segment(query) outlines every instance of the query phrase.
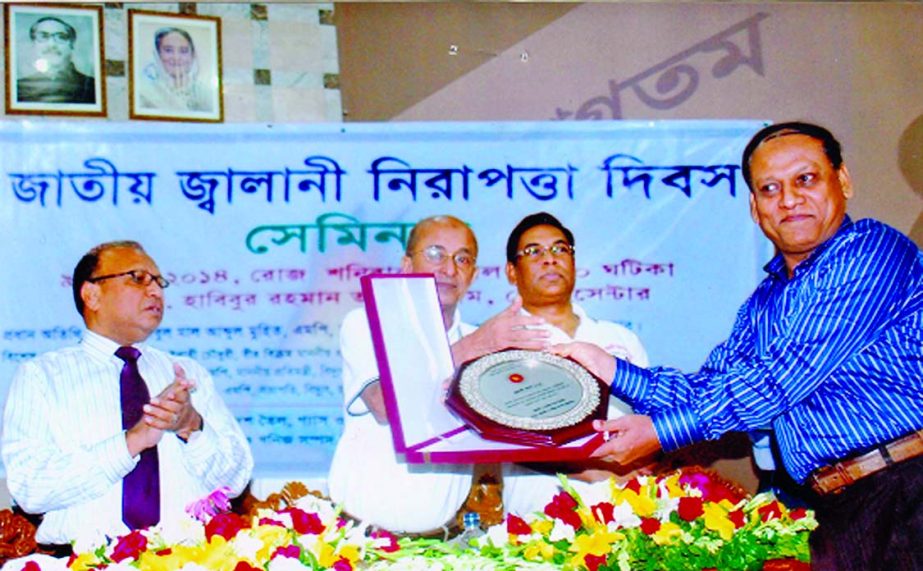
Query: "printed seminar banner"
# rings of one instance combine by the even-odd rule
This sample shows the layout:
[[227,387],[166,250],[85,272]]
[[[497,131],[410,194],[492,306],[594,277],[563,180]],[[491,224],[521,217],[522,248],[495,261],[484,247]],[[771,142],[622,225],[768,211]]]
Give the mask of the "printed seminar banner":
[[209,125],[59,122],[0,123],[0,237],[4,249],[0,288],[0,392],[4,397],[17,364],[39,353],[80,341],[83,326],[71,296],[71,273],[80,256],[99,242],[130,238],[142,242],[170,282],[164,322],[149,342],[205,364],[251,441],[258,477],[324,477],[343,422],[337,330],[344,314],[361,303],[358,278],[371,272],[396,272],[410,228],[422,217],[446,212],[468,221],[480,240],[479,273],[461,308],[465,319],[478,324],[508,305],[514,294],[504,275],[504,247],[509,231],[523,216],[544,209],[575,231],[578,280],[574,297],[593,317],[621,322],[638,333],[654,363],[694,370],[729,330],[737,307],[757,282],[773,250],[749,216],[748,193],[739,169],[740,151],[762,121],[459,123],[283,125]]

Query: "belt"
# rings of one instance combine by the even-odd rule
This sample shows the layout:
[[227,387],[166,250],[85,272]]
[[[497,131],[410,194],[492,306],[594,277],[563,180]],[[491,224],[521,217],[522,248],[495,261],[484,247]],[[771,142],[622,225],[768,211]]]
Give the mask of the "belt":
[[880,445],[868,453],[827,466],[818,469],[809,477],[808,482],[813,490],[820,495],[836,494],[842,492],[846,487],[863,478],[881,471],[892,465],[914,458],[923,454],[923,428],[889,443]]

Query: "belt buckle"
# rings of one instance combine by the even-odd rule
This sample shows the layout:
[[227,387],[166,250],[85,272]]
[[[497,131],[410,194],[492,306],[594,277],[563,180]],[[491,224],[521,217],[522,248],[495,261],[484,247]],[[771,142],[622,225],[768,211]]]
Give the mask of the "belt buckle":
[[821,495],[833,495],[841,493],[847,485],[848,479],[842,474],[838,464],[828,465],[818,469],[811,477],[811,488],[817,493]]

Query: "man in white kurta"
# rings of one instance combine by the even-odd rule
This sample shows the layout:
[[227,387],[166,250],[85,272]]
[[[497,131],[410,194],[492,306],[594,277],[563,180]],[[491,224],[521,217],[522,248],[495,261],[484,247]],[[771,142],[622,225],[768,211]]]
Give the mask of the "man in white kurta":
[[[2,448],[9,489],[16,504],[29,513],[45,514],[35,536],[40,544],[66,544],[79,539],[93,540],[102,535],[116,536],[129,532],[122,513],[122,479],[137,466],[141,451],[156,446],[159,469],[159,510],[161,521],[177,521],[186,504],[226,485],[235,496],[247,486],[254,464],[247,441],[233,416],[222,402],[206,369],[190,359],[174,357],[143,342],[160,324],[164,307],[163,289],[167,284],[151,259],[136,242],[115,242],[98,246],[85,255],[74,271],[75,302],[88,327],[80,344],[47,353],[18,367],[6,404]],[[130,429],[123,430],[119,379],[124,363],[114,354],[121,345],[139,349],[138,369],[152,399],[145,407],[142,419]]]
[[[525,217],[512,231],[507,241],[505,270],[509,282],[516,287],[522,302],[522,313],[540,317],[545,321],[535,327],[548,333],[547,341],[552,344],[582,341],[597,345],[609,353],[644,368],[649,364],[647,354],[637,335],[620,324],[591,318],[584,309],[571,300],[576,281],[575,249],[573,233],[551,214],[540,212]],[[504,478],[505,488],[509,488],[511,500],[507,508],[511,511],[518,511],[533,504],[539,496],[548,494],[548,483],[535,479],[527,483],[529,489],[525,491],[523,481]],[[574,479],[597,480],[612,476],[619,478],[627,476],[631,471],[612,472],[614,468],[595,461],[569,463],[565,465],[547,465],[546,469],[568,471]],[[615,418],[631,412],[631,408],[614,398],[610,402],[608,418]],[[576,481],[572,484],[581,492],[581,481]]]
[[[347,314],[341,327],[340,348],[343,359],[343,387],[346,407],[344,432],[336,448],[328,480],[329,495],[352,516],[393,531],[422,532],[434,530],[448,523],[468,496],[472,477],[473,465],[415,465],[400,462],[395,454],[378,381],[378,372],[366,314],[362,308]],[[527,328],[540,325],[543,320],[520,314],[518,302],[477,328],[462,322],[457,307],[476,275],[477,242],[469,227],[453,216],[437,216],[420,221],[412,230],[401,266],[402,272],[433,273],[454,361],[460,363],[490,352],[509,347],[539,349],[546,346],[547,333]]]

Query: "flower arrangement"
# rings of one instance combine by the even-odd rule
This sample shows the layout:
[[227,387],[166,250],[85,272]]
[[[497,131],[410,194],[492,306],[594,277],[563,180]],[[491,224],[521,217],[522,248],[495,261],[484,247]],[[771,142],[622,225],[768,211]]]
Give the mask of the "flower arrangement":
[[663,476],[640,476],[621,486],[611,481],[591,486],[582,497],[574,491],[565,478],[561,478],[563,491],[552,499],[542,513],[523,518],[510,514],[505,523],[491,528],[477,543],[482,555],[496,554],[505,561],[512,557],[535,563],[550,563],[564,570],[611,571],[647,570],[696,571],[707,569],[736,570],[759,570],[768,561],[788,560],[787,568],[809,568],[809,533],[818,525],[812,513],[802,508],[789,510],[769,493],[747,498],[702,470],[686,470]]
[[[542,512],[521,516],[511,515],[465,546],[453,541],[402,538],[343,517],[338,508],[325,499],[293,486],[252,507],[247,517],[231,513],[224,489],[187,507],[189,518],[130,533],[76,553],[66,564],[70,570],[149,571],[282,571],[330,569],[337,571],[384,570],[544,571],[727,570],[809,569],[808,535],[817,525],[812,512],[802,509],[789,510],[768,493],[749,497],[725,481],[701,469],[686,469],[660,476],[640,476],[624,484],[600,481],[578,494],[567,479],[561,476],[562,491],[550,500]],[[35,564],[28,571],[48,570]]]
[[396,549],[396,537],[385,532],[369,532],[367,525],[344,519],[330,501],[309,494],[289,500],[283,509],[257,507],[249,517],[228,512],[230,504],[226,494],[227,490],[221,489],[187,507],[188,518],[179,522],[165,523],[143,530],[137,530],[108,542],[94,549],[78,553],[69,560],[68,567],[75,571],[106,569],[113,571],[134,571],[138,569],[149,571],[274,571],[331,569],[337,571],[352,571],[362,559],[375,559],[375,553]]

